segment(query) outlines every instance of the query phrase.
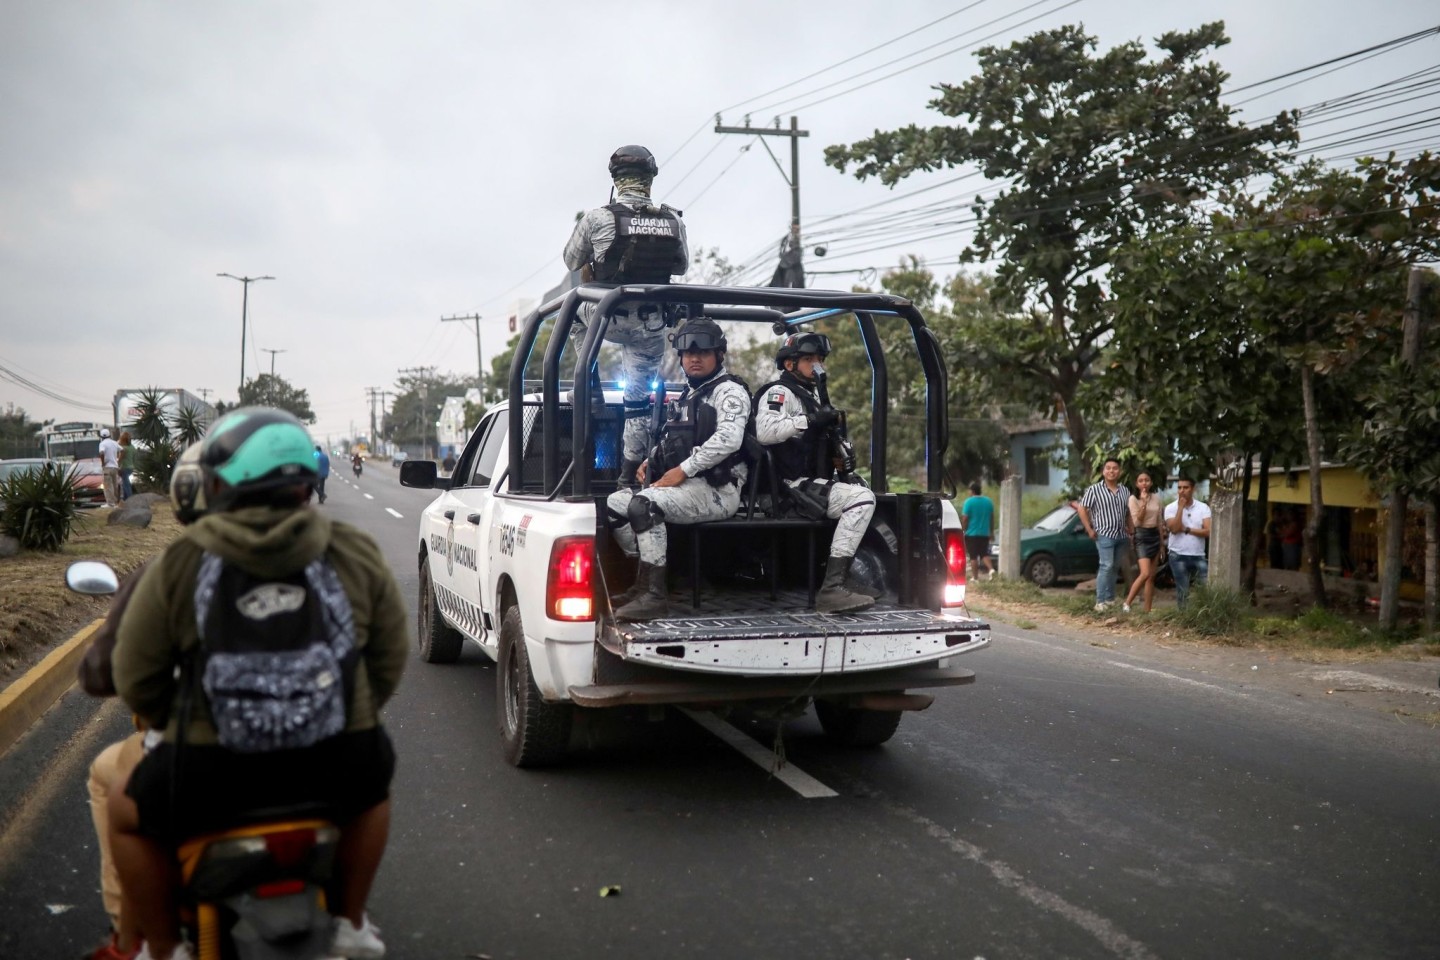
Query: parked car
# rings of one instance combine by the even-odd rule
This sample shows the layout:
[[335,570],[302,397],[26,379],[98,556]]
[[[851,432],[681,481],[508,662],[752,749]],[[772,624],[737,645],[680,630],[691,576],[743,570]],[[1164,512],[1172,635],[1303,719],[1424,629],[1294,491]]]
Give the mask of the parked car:
[[[1053,586],[1062,578],[1092,578],[1098,571],[1099,560],[1095,544],[1088,536],[1072,501],[1056,507],[1033,526],[1021,529],[1021,575],[1043,588]],[[1165,588],[1174,585],[1166,562],[1156,573],[1156,585]],[[991,544],[991,556],[998,570],[1000,547],[997,539]]]
[[106,501],[103,480],[103,467],[100,459],[84,459],[75,461],[72,466],[72,474],[75,479],[75,499],[78,505],[88,507],[98,507],[104,505]]
[[404,451],[396,451],[392,453],[392,467],[398,467],[408,459],[408,454]]
[[[1092,576],[1098,568],[1098,557],[1094,543],[1089,538],[1074,506],[1067,503],[1056,507],[1033,526],[1021,529],[1021,575],[1041,587],[1052,587],[1061,577]],[[999,545],[996,540],[991,547],[991,555],[998,567]]]
[[6,460],[0,460],[0,480],[4,480],[15,474],[32,470],[37,470],[47,464],[55,462],[46,458],[17,458]]

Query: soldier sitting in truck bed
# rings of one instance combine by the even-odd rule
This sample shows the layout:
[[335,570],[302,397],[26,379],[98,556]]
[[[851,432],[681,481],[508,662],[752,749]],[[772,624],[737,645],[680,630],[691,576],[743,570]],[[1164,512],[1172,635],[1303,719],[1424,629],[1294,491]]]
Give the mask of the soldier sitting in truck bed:
[[831,447],[842,413],[829,405],[827,396],[817,391],[824,373],[823,361],[830,352],[830,339],[816,332],[790,334],[776,353],[776,365],[782,372],[779,379],[762,387],[754,396],[756,431],[758,441],[770,447],[776,473],[789,489],[793,503],[800,513],[815,521],[825,517],[838,520],[820,592],[816,596],[816,611],[823,613],[839,613],[870,607],[876,598],[844,583],[850,566],[876,508],[875,494],[856,476],[836,477]]
[[661,619],[669,614],[666,590],[667,523],[690,524],[733,517],[740,507],[740,489],[748,475],[742,452],[750,409],[750,392],[743,380],[724,371],[727,341],[718,323],[701,316],[687,321],[671,339],[689,384],[669,409],[659,442],[637,472],[640,482],[651,482],[639,491],[623,486],[607,499],[615,539],[627,556],[640,558],[635,586],[614,598],[616,618],[634,621]]

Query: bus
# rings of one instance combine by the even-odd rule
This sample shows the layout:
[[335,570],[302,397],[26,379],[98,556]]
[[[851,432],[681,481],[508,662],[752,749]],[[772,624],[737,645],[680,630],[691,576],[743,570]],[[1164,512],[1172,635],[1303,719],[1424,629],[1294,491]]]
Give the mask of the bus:
[[102,429],[110,429],[108,424],[81,422],[68,422],[47,425],[37,433],[43,447],[43,455],[47,458],[64,462],[98,458]]

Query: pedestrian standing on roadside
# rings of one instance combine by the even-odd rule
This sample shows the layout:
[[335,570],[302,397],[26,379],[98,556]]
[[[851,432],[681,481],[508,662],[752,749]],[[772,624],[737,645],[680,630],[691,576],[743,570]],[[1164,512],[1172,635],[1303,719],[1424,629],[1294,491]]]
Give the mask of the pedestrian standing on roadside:
[[318,502],[322,505],[326,500],[326,494],[325,490],[326,482],[331,470],[330,459],[320,445],[316,445],[314,452],[318,474],[318,480],[316,484],[316,491]]
[[1087,488],[1078,505],[1078,512],[1087,534],[1096,544],[1099,561],[1096,583],[1095,611],[1103,611],[1112,606],[1115,598],[1115,567],[1117,556],[1128,541],[1133,531],[1133,525],[1128,507],[1130,493],[1127,487],[1120,483],[1121,466],[1118,460],[1110,458],[1104,462],[1101,481]]
[[108,429],[102,428],[100,432],[101,440],[98,451],[101,461],[103,476],[103,488],[106,501],[105,506],[113,508],[119,504],[121,491],[119,473],[120,445],[112,438]]
[[1208,562],[1206,556],[1206,543],[1210,535],[1211,523],[1211,510],[1207,505],[1194,498],[1194,480],[1187,477],[1177,479],[1177,500],[1166,506],[1164,516],[1169,535],[1170,566],[1175,579],[1177,606],[1184,609],[1191,585],[1205,585],[1208,574]]
[[134,494],[131,482],[134,466],[134,451],[131,434],[127,431],[122,431],[118,440],[120,447],[119,459],[120,501],[126,501]]
[[994,579],[995,572],[990,553],[990,547],[993,525],[994,506],[990,498],[982,495],[980,482],[973,482],[968,486],[971,494],[961,505],[961,514],[966,556],[973,569],[974,575],[978,577],[982,560],[987,573],[987,579]]
[[1155,489],[1152,475],[1147,471],[1141,471],[1136,478],[1137,492],[1129,497],[1128,507],[1132,525],[1139,572],[1131,586],[1122,609],[1128,613],[1143,588],[1145,613],[1152,612],[1154,592],[1154,579],[1164,548],[1161,532],[1163,507]]

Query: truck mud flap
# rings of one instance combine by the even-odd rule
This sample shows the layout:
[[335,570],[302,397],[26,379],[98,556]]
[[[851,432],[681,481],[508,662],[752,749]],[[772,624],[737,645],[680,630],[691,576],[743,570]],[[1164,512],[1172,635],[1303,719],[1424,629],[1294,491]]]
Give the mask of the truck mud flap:
[[729,703],[738,701],[874,693],[898,693],[911,689],[974,684],[975,672],[960,668],[917,667],[908,669],[806,677],[738,677],[690,675],[668,680],[573,686],[567,691],[573,702],[582,707],[608,707],[632,705]]

